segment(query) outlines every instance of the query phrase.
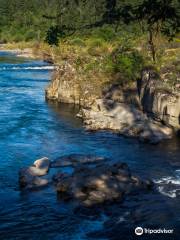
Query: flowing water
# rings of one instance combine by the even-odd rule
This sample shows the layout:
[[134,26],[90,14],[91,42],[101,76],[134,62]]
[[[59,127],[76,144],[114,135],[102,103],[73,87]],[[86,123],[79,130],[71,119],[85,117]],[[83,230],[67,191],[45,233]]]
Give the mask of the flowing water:
[[[135,239],[134,230],[137,226],[155,229],[159,228],[174,229],[175,234],[167,239],[178,239],[178,232],[180,225],[180,140],[175,138],[155,146],[140,143],[136,140],[121,137],[107,132],[89,133],[84,130],[81,121],[75,117],[76,109],[72,106],[63,104],[59,105],[47,103],[44,97],[44,91],[50,80],[53,67],[43,62],[21,59],[9,53],[1,52],[0,57],[0,239],[23,240],[36,240],[41,239],[45,240],[98,239]],[[18,170],[22,167],[29,165],[36,159],[45,156],[54,159],[62,155],[72,154],[70,153],[92,154],[106,157],[128,163],[130,167],[136,174],[153,179],[156,186],[154,192],[135,196],[128,197],[122,204],[118,204],[94,211],[78,209],[74,209],[73,204],[60,201],[57,197],[55,190],[51,188],[25,193],[20,192],[18,186]]]

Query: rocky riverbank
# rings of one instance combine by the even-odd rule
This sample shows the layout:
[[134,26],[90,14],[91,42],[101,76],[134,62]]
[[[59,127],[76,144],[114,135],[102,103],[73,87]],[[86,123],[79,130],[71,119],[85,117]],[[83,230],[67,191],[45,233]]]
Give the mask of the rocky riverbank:
[[89,130],[112,130],[122,135],[139,138],[141,141],[153,143],[157,143],[165,139],[170,139],[173,135],[173,131],[178,132],[180,127],[180,103],[179,86],[177,85],[171,92],[163,89],[163,81],[152,67],[147,68],[143,70],[141,78],[137,81],[137,85],[131,87],[123,87],[118,84],[110,84],[106,87],[101,86],[97,86],[100,90],[97,91],[95,84],[92,82],[83,81],[72,64],[66,62],[56,70],[54,77],[46,92],[46,98],[49,100],[53,100],[68,103],[78,104],[82,107],[77,117],[82,117],[86,128]]
[[[127,195],[135,194],[139,194],[142,192],[152,190],[153,184],[150,180],[144,179],[132,174],[126,163],[117,162],[112,164],[106,159],[100,157],[80,155],[72,155],[68,156],[64,156],[54,161],[50,161],[46,158],[36,160],[32,166],[20,170],[19,175],[19,183],[22,191],[27,189],[28,191],[41,188],[47,186],[52,186],[56,189],[59,199],[74,201],[83,206],[90,207],[118,201],[123,201]],[[71,173],[67,173],[64,169],[72,167]],[[56,169],[52,175],[51,173],[52,169]]]
[[[53,78],[50,84],[46,90],[46,99],[66,103],[76,104],[80,106],[80,111],[77,116],[82,118],[86,129],[94,131],[101,130],[110,130],[129,137],[137,137],[140,141],[153,143],[157,143],[163,140],[172,138],[174,132],[179,134],[180,124],[180,85],[178,84],[179,74],[176,67],[177,61],[169,67],[161,68],[160,73],[153,67],[149,67],[143,68],[141,77],[137,78],[137,82],[123,85],[117,81],[118,73],[113,77],[116,79],[109,79],[110,76],[100,71],[95,73],[93,71],[85,72],[81,69],[84,63],[80,69],[77,65],[78,56],[74,55],[66,57],[61,53],[59,57],[51,48],[47,51],[41,47],[37,48],[28,48],[11,50],[19,57],[38,58],[50,63],[56,63],[57,66],[54,72]],[[86,56],[91,61],[94,57],[90,56]],[[95,60],[101,61],[100,56]],[[56,62],[60,57],[61,63]],[[83,55],[83,61],[87,60]],[[173,77],[177,81],[171,79]]]

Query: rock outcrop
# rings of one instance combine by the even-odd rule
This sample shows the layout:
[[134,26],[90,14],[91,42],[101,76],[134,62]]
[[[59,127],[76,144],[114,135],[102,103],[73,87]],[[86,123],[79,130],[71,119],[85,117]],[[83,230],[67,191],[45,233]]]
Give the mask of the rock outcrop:
[[[72,63],[71,65],[69,62],[65,62],[60,66],[58,67],[54,73],[54,75],[50,84],[47,88],[45,93],[46,95],[46,99],[49,100],[56,100],[56,101],[64,103],[77,104],[81,106],[87,106],[91,104],[97,96],[96,92],[94,88],[89,80],[84,79],[85,76],[80,75]],[[93,87],[93,90],[89,89]]]
[[80,104],[80,92],[79,85],[77,79],[76,72],[72,65],[66,63],[59,67],[54,74],[53,79],[50,85],[46,90],[46,98],[52,100],[56,100],[60,102],[78,104]]
[[142,71],[142,75],[141,80],[140,80],[138,85],[140,100],[142,105],[143,111],[149,114],[154,118],[162,121],[167,125],[174,127],[176,129],[180,129],[180,92],[178,91],[177,91],[173,93],[163,89],[162,82],[159,78],[156,72],[151,68],[147,68]]
[[151,181],[147,180],[143,180],[136,176],[132,175],[126,163],[119,163],[114,165],[104,164],[100,164],[93,168],[89,167],[80,166],[76,168],[72,174],[66,174],[58,173],[54,178],[58,195],[59,195],[59,198],[66,199],[72,199],[77,201],[84,206],[89,207],[96,205],[101,205],[105,203],[111,203],[115,201],[122,201],[127,194],[138,193],[142,191],[151,189],[153,185]]
[[[89,207],[108,203],[112,203],[115,201],[123,201],[126,195],[135,194],[139,194],[142,192],[152,190],[153,184],[150,180],[144,179],[132,174],[126,163],[121,163],[117,161],[113,164],[105,162],[106,159],[102,157],[91,156],[87,156],[79,154],[75,154],[67,156],[63,156],[51,162],[46,158],[41,159],[34,162],[33,166],[20,170],[19,175],[19,179],[20,189],[29,191],[35,189],[37,190],[41,187],[50,186],[55,187],[59,200],[70,200],[83,206]],[[46,178],[41,178],[41,172],[37,172],[41,169],[46,169]],[[53,174],[49,171],[53,167]],[[74,168],[71,172],[69,167]],[[68,171],[64,169],[68,167]]]
[[172,134],[172,129],[150,119],[144,114],[139,110],[132,105],[129,105],[121,103],[113,102],[112,100],[108,100],[104,101],[103,99],[95,100],[95,103],[89,108],[85,109],[85,108],[81,110],[81,114],[84,120],[85,126],[86,124],[87,129],[92,130],[112,130],[123,135],[131,137],[138,137],[141,141],[145,142],[156,143],[160,142],[162,140],[171,138]]
[[104,89],[101,85],[101,94],[96,93],[96,88],[90,81],[90,84],[94,91],[89,91],[89,88],[82,76],[78,75],[77,69],[71,64],[66,62],[56,70],[53,80],[46,91],[46,98],[52,100],[56,100],[59,102],[78,104],[81,106],[81,111],[77,116],[82,117],[85,125],[88,130],[95,130],[102,129],[115,131],[126,136],[137,137],[142,141],[154,143],[157,143],[165,139],[171,138],[173,134],[172,128],[179,131],[180,121],[180,93],[177,91],[173,93],[163,90],[163,81],[158,78],[158,75],[153,68],[147,68],[142,71],[142,78],[138,81],[137,86],[133,86],[130,88],[124,88],[117,84],[108,85]]

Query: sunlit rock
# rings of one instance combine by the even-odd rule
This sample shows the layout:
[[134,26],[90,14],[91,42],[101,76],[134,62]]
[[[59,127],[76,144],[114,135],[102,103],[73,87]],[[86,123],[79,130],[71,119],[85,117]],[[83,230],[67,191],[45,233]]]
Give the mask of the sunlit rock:
[[142,191],[150,190],[153,185],[151,181],[147,180],[143,180],[138,177],[132,176],[132,175],[127,165],[122,163],[118,163],[113,165],[103,164],[96,165],[95,167],[86,166],[77,167],[72,174],[65,174],[59,173],[54,176],[57,191],[59,199],[63,198],[67,195],[69,199],[78,201],[81,204],[88,207],[101,204],[117,201],[122,201],[125,195],[133,193]]
[[[153,143],[157,143],[165,139],[171,138],[173,132],[171,128],[147,118],[147,116],[133,106],[128,105],[120,103],[116,103],[110,107],[103,99],[98,99],[91,108],[86,109],[82,109],[82,113],[84,121],[84,123],[88,130],[112,130],[123,135],[133,137],[138,137],[141,141]],[[96,111],[97,108],[101,110]]]
[[41,158],[43,159],[36,160],[34,163],[34,165],[26,168],[22,168],[19,172],[19,181],[20,187],[27,187],[25,188],[36,187],[34,186],[38,187],[43,186],[48,184],[48,180],[46,179],[40,178],[40,176],[43,176],[47,174],[49,170],[50,162],[48,159],[49,158]]
[[35,166],[37,170],[36,170],[38,173],[38,170],[40,175],[45,175],[48,171],[50,166],[50,162],[48,158],[44,157],[44,158],[39,159],[35,161],[33,165]]

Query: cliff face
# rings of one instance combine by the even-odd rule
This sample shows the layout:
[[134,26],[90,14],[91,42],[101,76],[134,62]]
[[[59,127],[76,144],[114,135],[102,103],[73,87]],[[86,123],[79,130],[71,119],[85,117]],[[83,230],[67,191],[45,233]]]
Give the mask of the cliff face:
[[161,80],[158,80],[158,75],[153,69],[149,68],[143,70],[141,79],[137,83],[137,87],[131,88],[123,88],[119,85],[110,85],[101,91],[101,94],[97,94],[96,87],[92,82],[92,89],[90,90],[91,81],[86,85],[82,76],[79,75],[76,70],[71,64],[66,63],[58,68],[50,85],[46,91],[46,95],[47,99],[56,100],[60,102],[71,103],[81,105],[81,110],[78,116],[82,117],[87,128],[91,130],[106,129],[113,130],[127,136],[137,137],[144,141],[149,141],[155,143],[172,136],[172,127],[178,131],[180,127],[180,96],[177,89],[173,93],[163,90]]
[[57,100],[58,102],[71,103],[76,104],[80,104],[81,100],[80,87],[78,81],[76,72],[72,65],[66,63],[59,67],[54,74],[52,81],[48,88],[46,90],[46,95],[47,99],[53,100]]
[[148,113],[149,115],[158,120],[162,121],[167,125],[174,127],[175,129],[179,129],[180,127],[180,89],[176,88],[173,92],[168,91],[163,89],[156,73],[153,69],[144,69],[142,72],[142,76],[140,81],[139,82],[138,87],[141,104],[144,112]]
[[46,98],[50,100],[57,100],[55,101],[66,103],[77,104],[81,106],[86,106],[84,107],[90,106],[99,95],[99,93],[96,87],[93,86],[97,83],[92,81],[85,76],[81,75],[73,65],[73,64],[66,62],[65,61],[62,65],[57,68],[55,72],[52,80],[49,86],[47,87],[46,92]]

